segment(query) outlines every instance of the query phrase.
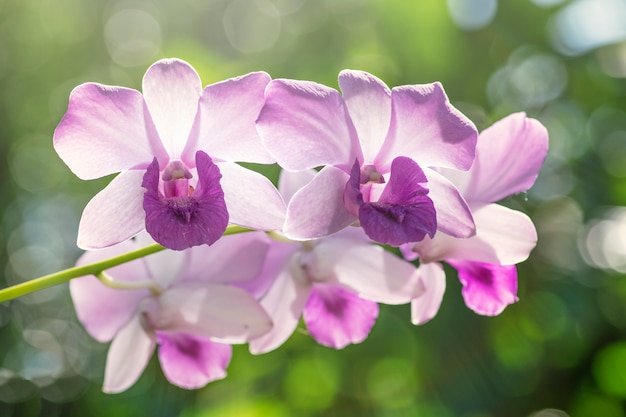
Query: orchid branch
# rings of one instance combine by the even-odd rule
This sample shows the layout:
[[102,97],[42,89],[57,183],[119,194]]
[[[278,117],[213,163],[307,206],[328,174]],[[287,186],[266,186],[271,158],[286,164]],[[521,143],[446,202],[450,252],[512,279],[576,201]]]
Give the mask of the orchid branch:
[[[46,288],[68,282],[72,279],[90,275],[100,276],[104,271],[113,267],[165,250],[166,248],[158,244],[153,244],[139,249],[98,262],[86,265],[77,266],[50,274],[6,288],[0,290],[0,302],[11,300]],[[227,227],[223,235],[229,235],[251,231],[252,230],[238,226],[232,225]]]

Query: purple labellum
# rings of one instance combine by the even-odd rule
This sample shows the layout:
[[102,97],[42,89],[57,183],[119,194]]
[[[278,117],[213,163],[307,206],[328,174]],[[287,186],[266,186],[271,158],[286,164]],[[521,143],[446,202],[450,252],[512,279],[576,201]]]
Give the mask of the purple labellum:
[[188,184],[192,176],[187,167],[180,161],[171,161],[161,175],[164,193],[159,192],[159,167],[156,157],[147,169],[141,185],[146,189],[143,204],[146,215],[146,229],[155,241],[169,249],[182,250],[199,245],[213,243],[221,237],[227,226],[229,218],[224,199],[224,194],[220,184],[221,172],[206,153],[199,150],[196,154],[196,165],[198,176],[197,186],[195,190]]

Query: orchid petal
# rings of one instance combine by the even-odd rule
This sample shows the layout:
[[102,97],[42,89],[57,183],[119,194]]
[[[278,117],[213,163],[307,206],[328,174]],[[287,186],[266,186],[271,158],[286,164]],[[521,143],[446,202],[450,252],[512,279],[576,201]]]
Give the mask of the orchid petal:
[[508,305],[518,301],[517,294],[517,273],[515,265],[504,266],[485,263],[456,260],[448,260],[448,263],[458,270],[459,279],[463,285],[462,295],[468,308],[479,314],[487,316],[494,316],[500,314],[504,309]]
[[291,239],[302,240],[323,237],[339,231],[358,219],[346,209],[343,201],[343,194],[345,185],[349,178],[345,172],[333,166],[325,166],[309,183],[294,194],[288,206],[283,232]]
[[233,285],[246,283],[257,277],[261,271],[270,243],[270,239],[264,232],[250,232],[240,234],[225,236],[221,238],[210,247],[202,246],[194,247],[189,250],[190,256],[186,266],[185,282],[226,283]]
[[350,344],[359,343],[366,339],[378,316],[379,309],[377,303],[360,298],[351,291],[336,286],[320,284],[315,284],[304,310],[303,318],[312,337],[320,344],[340,350]]
[[102,190],[92,198],[83,211],[78,230],[77,245],[84,250],[99,249],[117,244],[130,238],[145,228],[145,215],[142,205],[144,191],[140,185],[144,174],[142,170],[124,171],[117,176]]
[[195,389],[200,388],[213,381],[223,379],[226,375],[226,369],[231,359],[232,349],[231,345],[212,342],[206,339],[191,335],[178,333],[158,332],[157,336],[159,346],[158,355],[162,370],[168,380],[173,384],[186,389]]
[[420,258],[424,261],[455,259],[506,265],[515,264],[526,260],[537,242],[536,230],[530,218],[523,213],[495,204],[480,205],[472,204],[471,206],[477,229],[476,235],[467,239],[457,239],[441,233],[436,235],[427,247],[423,247],[417,242],[415,249],[420,254]]
[[442,302],[446,286],[446,282],[445,273],[442,265],[436,261],[431,263],[421,263],[417,272],[425,289],[424,293],[411,301],[411,320],[413,324],[418,325],[424,324],[434,318],[438,311]]
[[476,230],[471,211],[466,202],[453,184],[440,174],[431,169],[425,168],[424,173],[428,180],[429,196],[433,203],[435,208],[437,219],[437,230],[458,238],[466,238],[475,234]]
[[476,151],[476,160],[468,174],[470,178],[464,195],[467,200],[489,203],[498,201],[510,195],[527,190],[534,184],[548,151],[548,133],[545,127],[535,119],[527,118],[524,113],[515,113],[499,121],[481,133]]
[[314,178],[317,173],[315,170],[291,171],[282,170],[279,177],[278,185],[278,189],[285,202],[289,203],[295,193],[305,186]]
[[436,166],[467,170],[473,162],[478,134],[472,122],[459,111],[451,105],[440,83],[436,82],[431,84],[393,87],[391,94],[392,109],[389,134],[375,163],[380,170],[384,170],[395,156],[406,156],[412,158],[423,167]]
[[135,383],[145,368],[154,350],[156,342],[154,335],[147,334],[142,327],[139,314],[135,314],[124,328],[117,334],[110,347],[107,356],[103,388],[104,393],[116,393],[124,391]]
[[355,159],[363,159],[357,135],[342,97],[336,90],[314,82],[287,80],[271,80],[266,89],[266,100],[257,122],[257,129],[267,149],[284,169],[296,171],[314,168],[323,165],[336,165],[347,171]]
[[379,78],[362,71],[343,70],[339,75],[339,85],[359,138],[363,153],[364,163],[372,162],[384,142],[388,131],[391,115],[391,91]]
[[273,327],[269,332],[262,336],[250,341],[249,349],[252,354],[261,354],[274,350],[283,344],[292,334],[296,328],[312,288],[310,283],[296,279],[293,275],[291,268],[294,261],[292,257],[293,249],[289,245],[280,244],[278,251],[272,249],[267,259],[272,261],[266,267],[264,274],[275,276],[275,280],[261,301],[262,305],[272,319]]
[[379,246],[374,244],[336,237],[322,240],[314,249],[320,262],[331,265],[332,270],[335,280],[327,282],[343,286],[353,291],[363,298],[387,304],[403,304],[420,295],[423,289],[415,274],[416,269],[414,265],[399,258],[390,252]]
[[286,208],[282,198],[273,184],[265,176],[234,163],[226,162],[221,162],[217,164],[222,174],[221,184],[230,218],[230,223],[257,230],[276,230],[281,229],[284,222]]
[[146,229],[155,241],[170,249],[177,250],[183,250],[198,245],[206,244],[210,245],[220,238],[228,225],[228,214],[223,192],[220,183],[221,174],[219,169],[204,152],[198,151],[196,155],[196,163],[198,174],[197,188],[192,195],[166,198],[159,192],[159,170],[156,158],[147,169],[141,185],[146,189],[143,201],[143,205],[146,215],[145,223]]
[[202,93],[199,104],[199,115],[182,156],[182,160],[193,160],[196,150],[202,150],[210,154],[213,159],[233,162],[238,161],[261,163],[273,163],[274,161],[265,148],[256,130],[255,123],[264,102],[264,90],[270,79],[269,74],[262,72],[255,72],[239,77],[230,79],[207,86]]
[[186,143],[197,112],[198,103],[202,89],[201,81],[195,70],[187,63],[178,59],[162,59],[151,66],[144,75],[142,88],[145,101],[161,139],[170,156],[178,160]]
[[160,160],[167,161],[168,156],[159,139],[149,115],[145,111],[143,97],[138,91],[120,87],[114,87],[91,83],[77,86],[70,95],[68,110],[54,132],[54,147],[61,158],[80,179],[93,179],[133,168],[145,168],[155,156]]
[[[69,284],[70,292],[75,310],[78,318],[89,334],[95,339],[101,342],[109,342],[115,335],[129,320],[134,314],[141,300],[150,294],[147,290],[134,290],[122,291],[104,286],[99,280],[92,276],[87,276],[77,279],[71,280]],[[133,241],[126,241],[112,247],[97,251],[86,252],[77,260],[77,266],[85,265],[101,261],[127,252],[138,248]],[[106,272],[119,281],[129,282],[145,280],[149,274],[141,262],[129,262],[110,269]]]
[[244,343],[269,331],[273,324],[267,314],[255,299],[245,291],[234,287],[216,284],[206,284],[193,282],[170,288],[158,298],[158,306],[152,307],[154,317],[151,316],[153,327],[158,330],[170,331],[193,334],[223,343]]
[[[437,227],[436,213],[432,200],[427,196],[428,190],[419,184],[427,181],[424,173],[414,161],[405,157],[396,157],[391,166],[391,177],[378,201],[361,203],[359,210],[359,218],[361,225],[368,236],[375,242],[397,246],[404,243],[422,240],[426,235],[433,236]],[[355,173],[353,169],[351,182],[353,182]]]

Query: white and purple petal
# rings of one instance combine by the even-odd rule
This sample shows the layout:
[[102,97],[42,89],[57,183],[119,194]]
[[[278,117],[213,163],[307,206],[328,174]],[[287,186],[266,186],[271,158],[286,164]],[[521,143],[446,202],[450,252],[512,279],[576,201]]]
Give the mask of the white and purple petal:
[[268,163],[275,162],[265,148],[256,130],[255,124],[264,103],[264,96],[265,88],[270,80],[269,74],[263,72],[256,72],[212,84],[205,88],[199,102],[199,114],[182,156],[183,161],[193,160],[196,150],[204,150],[216,161]]
[[378,316],[379,309],[377,303],[363,299],[351,291],[338,286],[323,284],[315,284],[303,312],[303,318],[312,337],[320,344],[340,350],[350,344],[359,343],[366,339]]
[[440,83],[436,82],[431,84],[399,86],[392,89],[391,96],[392,107],[389,134],[374,164],[384,172],[395,156],[406,156],[412,158],[423,167],[437,166],[467,170],[473,162],[478,134],[474,124],[458,110],[451,105]]
[[231,345],[214,342],[198,336],[187,334],[164,332],[157,332],[158,350],[158,355],[162,370],[168,380],[173,384],[186,389],[195,389],[200,388],[213,381],[226,378],[226,369],[231,359],[232,349]]
[[257,122],[257,129],[268,151],[284,169],[295,171],[309,169],[324,165],[335,165],[348,172],[355,158],[362,160],[362,155],[357,135],[345,103],[339,92],[329,87],[314,82],[279,79],[270,81],[266,90],[266,100]]
[[133,170],[120,173],[102,190],[91,199],[83,211],[78,228],[77,245],[82,249],[90,250],[95,249],[100,249],[120,243],[132,237],[145,228],[145,213],[142,206],[144,191],[141,186],[142,179],[144,174],[144,170]]
[[448,263],[457,269],[459,278],[463,286],[462,295],[468,308],[479,314],[487,316],[494,316],[500,314],[504,309],[507,306],[518,301],[517,295],[517,271],[515,265],[507,265],[507,266],[476,262],[457,260],[447,260]]
[[54,132],[54,147],[61,158],[80,179],[92,179],[127,170],[145,168],[155,156],[163,163],[167,163],[168,155],[159,138],[149,114],[146,111],[143,97],[138,91],[126,88],[109,86],[93,83],[88,83],[75,87],[70,96],[68,110]]
[[421,263],[417,271],[420,280],[425,289],[423,294],[411,301],[411,322],[416,325],[421,325],[431,320],[438,312],[444,296],[446,285],[446,279],[443,267],[439,262],[432,262],[430,263]]

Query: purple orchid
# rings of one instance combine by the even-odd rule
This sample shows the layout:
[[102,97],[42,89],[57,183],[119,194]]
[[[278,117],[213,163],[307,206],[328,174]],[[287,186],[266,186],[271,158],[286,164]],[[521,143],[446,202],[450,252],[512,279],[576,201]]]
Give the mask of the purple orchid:
[[[210,247],[198,246],[185,251],[166,251],[113,268],[108,272],[118,286],[129,289],[111,289],[92,276],[71,280],[70,290],[78,318],[93,337],[102,343],[112,341],[107,358],[103,390],[108,393],[122,392],[132,385],[140,376],[157,346],[159,359],[166,378],[172,383],[186,389],[199,388],[214,380],[224,378],[232,353],[230,344],[246,342],[267,332],[272,326],[270,318],[253,296],[242,288],[256,288],[259,282],[253,278],[258,276],[268,249],[268,238],[263,232],[226,236]],[[85,253],[78,261],[79,265],[95,262],[135,249],[149,242],[149,236],[142,232],[137,238],[106,249]]]
[[[414,266],[371,242],[360,228],[348,228],[328,237],[306,241],[276,241],[271,244],[263,271],[259,279],[270,284],[266,294],[261,299],[261,303],[272,319],[274,326],[270,332],[250,342],[250,351],[255,354],[271,351],[284,343],[293,332],[302,316],[309,332],[319,344],[340,349],[350,344],[362,342],[368,335],[378,316],[378,302],[390,304],[405,304],[424,292]],[[304,185],[314,178],[314,171],[289,172],[282,171],[279,187],[286,201]]]
[[98,249],[122,242],[146,228],[157,242],[171,249],[182,249],[201,244],[212,244],[221,236],[228,223],[264,230],[274,230],[282,224],[285,206],[274,186],[262,175],[242,167],[234,162],[274,163],[273,159],[264,148],[254,124],[264,101],[264,90],[270,79],[266,73],[257,72],[209,85],[203,90],[199,76],[189,64],[177,59],[164,59],[150,66],[143,79],[143,95],[135,90],[92,83],[81,84],[72,91],[67,112],[54,132],[54,146],[58,154],[80,179],[92,179],[120,172],[109,184],[88,203],[80,221],[77,243],[82,249]]
[[343,95],[331,88],[312,82],[288,80],[272,80],[266,90],[266,101],[257,122],[258,130],[267,149],[285,170],[298,171],[324,166],[312,181],[296,193],[289,203],[283,232],[290,238],[300,240],[324,237],[358,221],[370,238],[381,243],[396,245],[432,236],[439,230],[457,237],[470,237],[475,230],[470,210],[456,188],[432,167],[466,170],[472,165],[477,136],[475,126],[451,105],[439,83],[396,87],[391,90],[379,79],[365,72],[345,70],[340,73],[339,82]]
[[412,321],[416,324],[421,324],[433,318],[439,309],[445,289],[445,273],[439,261],[445,261],[457,269],[463,288],[462,292],[466,305],[478,314],[490,316],[500,314],[506,306],[517,301],[517,273],[515,265],[527,259],[537,240],[536,230],[530,218],[522,213],[494,203],[506,197],[529,189],[535,181],[548,151],[548,132],[538,120],[527,118],[524,113],[515,113],[497,122],[480,134],[476,150],[476,160],[468,172],[441,170],[460,190],[471,208],[476,225],[476,235],[467,239],[458,239],[442,233],[419,242],[402,245],[401,249],[407,260],[420,259],[419,272],[427,290],[426,295],[412,301]]

